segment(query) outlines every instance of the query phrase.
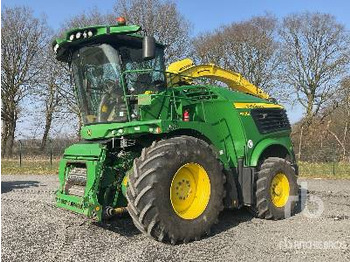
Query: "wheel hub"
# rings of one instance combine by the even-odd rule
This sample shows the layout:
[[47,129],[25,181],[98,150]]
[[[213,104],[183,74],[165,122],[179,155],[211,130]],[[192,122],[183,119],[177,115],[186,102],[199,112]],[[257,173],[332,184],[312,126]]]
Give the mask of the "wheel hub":
[[181,200],[185,200],[190,197],[190,195],[192,192],[190,181],[190,180],[181,179],[183,180],[178,182],[175,188],[176,196]]
[[282,192],[283,188],[282,190],[281,185],[280,187],[279,185],[275,187],[274,190],[275,194],[278,196],[280,196]]
[[289,194],[290,190],[289,182],[287,176],[283,173],[277,173],[273,178],[271,182],[270,193],[272,203],[277,207],[284,207],[287,202],[289,198]]
[[178,169],[173,178],[170,189],[170,198],[172,206],[176,214],[182,218],[187,219],[194,219],[200,216],[204,211],[209,201],[210,197],[210,180],[208,175],[204,168],[200,165],[196,163],[187,163]]

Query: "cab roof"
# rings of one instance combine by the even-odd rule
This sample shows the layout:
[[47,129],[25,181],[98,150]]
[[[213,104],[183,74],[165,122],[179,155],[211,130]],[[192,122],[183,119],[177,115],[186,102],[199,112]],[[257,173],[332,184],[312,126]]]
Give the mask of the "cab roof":
[[[63,62],[68,62],[71,54],[82,47],[102,43],[113,44],[117,43],[137,47],[142,46],[143,35],[141,35],[142,29],[139,25],[96,25],[85,27],[72,29],[64,33],[62,37],[58,38],[53,41],[52,46],[56,55],[56,59]],[[166,48],[163,44],[157,42],[157,47]]]

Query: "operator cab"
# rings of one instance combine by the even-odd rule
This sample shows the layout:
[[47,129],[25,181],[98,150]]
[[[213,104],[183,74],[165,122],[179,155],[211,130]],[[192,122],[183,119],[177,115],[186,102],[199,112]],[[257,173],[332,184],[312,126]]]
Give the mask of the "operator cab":
[[[154,89],[157,83],[161,82],[165,83],[163,53],[163,48],[156,47],[153,60],[144,60],[143,55],[143,48],[140,39],[135,39],[140,42],[139,46],[135,45],[131,46],[119,44],[112,44],[104,43],[86,46],[75,51],[72,56],[71,63],[72,73],[77,94],[78,100],[85,124],[109,122],[124,122],[128,121],[127,113],[128,107],[126,97],[141,94]],[[137,117],[137,112],[136,108],[131,108],[131,120]]]
[[[137,96],[149,92],[157,92],[157,88],[164,88],[166,84],[164,60],[164,46],[155,42],[153,37],[137,35],[138,34],[113,33],[107,34],[89,33],[103,29],[102,25],[98,30],[88,29],[88,33],[80,34],[87,36],[78,40],[79,33],[82,29],[78,29],[77,33],[71,32],[66,36],[66,40],[60,43],[60,47],[55,50],[58,60],[70,64],[72,78],[77,98],[78,105],[83,117],[84,125],[100,123],[133,121],[138,119]],[[109,29],[111,32],[120,30],[122,27],[116,26]],[[135,32],[141,29],[135,28]],[[57,40],[54,45],[58,46]]]

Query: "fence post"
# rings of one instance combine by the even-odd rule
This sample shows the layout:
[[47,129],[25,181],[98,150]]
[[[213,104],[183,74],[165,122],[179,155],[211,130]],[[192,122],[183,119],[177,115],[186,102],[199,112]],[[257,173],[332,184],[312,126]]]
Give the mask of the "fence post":
[[21,140],[17,140],[19,141],[19,165],[21,168],[22,164],[22,141]]
[[302,124],[300,132],[299,140],[298,151],[298,161],[302,160],[301,159],[301,149],[302,145],[303,133],[303,128],[304,128],[303,124]]
[[[336,161],[339,161],[339,159],[336,154],[336,152],[333,152],[333,156],[332,171],[332,175],[335,176],[336,174]],[[333,144],[333,148],[336,148],[336,145],[334,141]]]
[[52,169],[52,165],[53,163],[52,164],[53,156],[53,152],[52,143],[52,139],[48,140],[50,141],[50,165]]

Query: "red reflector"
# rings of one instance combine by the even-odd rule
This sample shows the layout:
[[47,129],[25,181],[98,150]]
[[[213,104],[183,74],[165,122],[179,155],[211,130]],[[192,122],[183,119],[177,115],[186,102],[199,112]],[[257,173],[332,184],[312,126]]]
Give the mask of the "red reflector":
[[190,121],[190,115],[188,111],[189,110],[185,110],[183,114],[183,121],[187,121],[186,122]]

